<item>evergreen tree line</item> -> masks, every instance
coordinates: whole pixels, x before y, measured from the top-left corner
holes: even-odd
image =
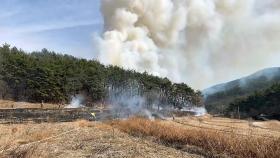
[[[145,73],[140,73],[133,70],[127,70],[114,66],[105,66],[94,60],[79,59],[69,55],[64,55],[49,51],[46,49],[36,52],[28,53],[15,47],[11,47],[7,44],[3,44],[0,48],[0,99],[11,99],[18,101],[41,102],[41,101],[55,103],[68,103],[72,96],[79,94],[86,96],[87,102],[95,103],[96,102],[104,102],[108,96],[110,89],[118,89],[121,94],[123,88],[126,92],[128,88],[135,89],[135,85],[137,85],[138,93],[150,99],[158,100],[163,104],[179,107],[185,106],[187,104],[198,105],[202,105],[202,99],[200,91],[195,91],[190,87],[183,83],[173,83],[166,78],[162,78]],[[138,84],[133,84],[135,82]]]

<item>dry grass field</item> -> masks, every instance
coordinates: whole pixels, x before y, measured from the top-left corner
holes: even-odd
[[[64,123],[47,123],[37,124],[33,123],[23,124],[10,124],[0,125],[0,157],[19,157],[23,158],[52,157],[124,157],[151,157],[155,158],[160,157],[238,157],[246,158],[255,157],[266,158],[264,157],[275,158],[280,156],[280,133],[279,129],[280,125],[279,121],[258,122],[220,118],[216,118],[208,116],[202,117],[189,117],[177,118],[174,120],[159,120],[153,121],[140,118],[133,118],[125,120],[103,122],[90,122],[82,120],[74,122]]]
[[[41,157],[45,158],[54,157],[68,158],[85,157],[111,157],[115,158],[122,157],[157,158],[166,157],[174,158],[183,157],[229,157],[252,158],[278,158],[280,154],[280,121],[273,121],[259,122],[251,120],[239,120],[226,118],[214,117],[208,115],[200,117],[194,117],[190,116],[164,120],[157,120],[153,121],[142,118],[132,118],[125,120],[120,120],[101,122],[90,122],[82,120],[74,122],[64,123],[44,123],[38,124],[34,123],[12,124],[0,124],[0,158],[4,158],[8,157],[15,158],[36,158]],[[11,108],[10,105],[13,104],[13,108],[36,108],[41,104],[19,103],[0,100],[0,108]],[[45,104],[45,108],[55,108],[59,105]]]
[[[234,134],[242,136],[247,136],[262,137],[269,138],[280,137],[280,122],[272,120],[273,121],[269,121],[261,122],[263,121],[246,120],[242,120],[226,118],[217,117],[213,117],[209,115],[205,115],[207,116],[197,117],[186,117],[178,118],[174,121],[179,124],[180,124],[189,129],[198,129],[198,128],[211,131],[220,131],[226,133]]]
[[[144,138],[147,137],[152,138],[161,144],[174,147],[181,150],[202,155],[206,157],[230,157],[253,158],[259,157],[262,158],[278,158],[280,154],[280,139],[279,122],[275,121],[265,122],[258,122],[219,118],[214,118],[207,116],[209,117],[193,117],[177,118],[173,121],[152,121],[140,118],[134,118],[123,121],[114,121],[109,123],[120,130],[131,135]]]
[[[50,158],[54,157],[67,158],[77,158],[81,157],[88,158],[97,158],[95,157],[105,158],[109,157],[116,158],[130,157],[147,158],[159,158],[163,157],[176,158],[182,157],[183,158],[195,158],[200,156],[192,154],[159,144],[150,140],[131,136],[116,129],[111,126],[101,123],[81,120],[81,121],[66,123],[48,123],[36,124],[28,123],[30,124],[7,125],[0,125],[0,157],[3,158],[9,157],[14,158]]]

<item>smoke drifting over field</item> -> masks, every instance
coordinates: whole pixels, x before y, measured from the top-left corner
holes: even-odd
[[[142,116],[151,119],[159,118],[161,119],[165,119],[165,117],[171,117],[174,112],[184,112],[198,116],[205,115],[207,112],[205,108],[198,105],[193,105],[190,101],[186,101],[180,102],[177,97],[177,102],[172,104],[167,102],[162,101],[162,98],[156,96],[158,92],[153,92],[145,93],[138,87],[140,86],[136,81],[127,83],[128,87],[123,86],[119,87],[109,86],[108,91],[108,95],[106,101],[109,106],[108,108],[114,118],[127,118],[135,116]],[[178,107],[174,107],[177,103]],[[179,101],[181,105],[178,105]]]
[[[97,40],[99,51],[98,57],[103,63],[117,65],[129,69],[135,69],[142,72],[147,71],[156,75],[162,76],[166,76],[177,82],[182,81],[189,83],[196,88],[201,88],[207,85],[231,79],[238,76],[253,72],[264,67],[271,66],[279,66],[280,50],[280,2],[277,0],[174,0],[102,0],[102,11],[105,23],[103,36]]]

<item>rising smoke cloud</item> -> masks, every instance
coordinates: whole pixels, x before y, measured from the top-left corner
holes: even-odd
[[[177,82],[186,82],[197,88],[204,88],[209,85],[251,73],[264,67],[275,66],[280,66],[280,2],[277,0],[174,0],[102,0],[102,11],[104,18],[104,34],[96,40],[99,51],[98,57],[100,61],[106,64],[112,64],[128,69],[134,69],[141,72],[147,71],[155,75],[166,76]]]

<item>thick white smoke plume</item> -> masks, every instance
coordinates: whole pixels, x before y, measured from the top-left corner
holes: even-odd
[[[103,36],[97,40],[99,51],[98,57],[103,63],[117,65],[129,69],[134,69],[142,72],[147,71],[156,75],[166,76],[177,82],[182,81],[189,83],[196,88],[201,88],[219,82],[253,72],[264,67],[280,65],[280,0],[102,0],[102,11],[105,23]]]

